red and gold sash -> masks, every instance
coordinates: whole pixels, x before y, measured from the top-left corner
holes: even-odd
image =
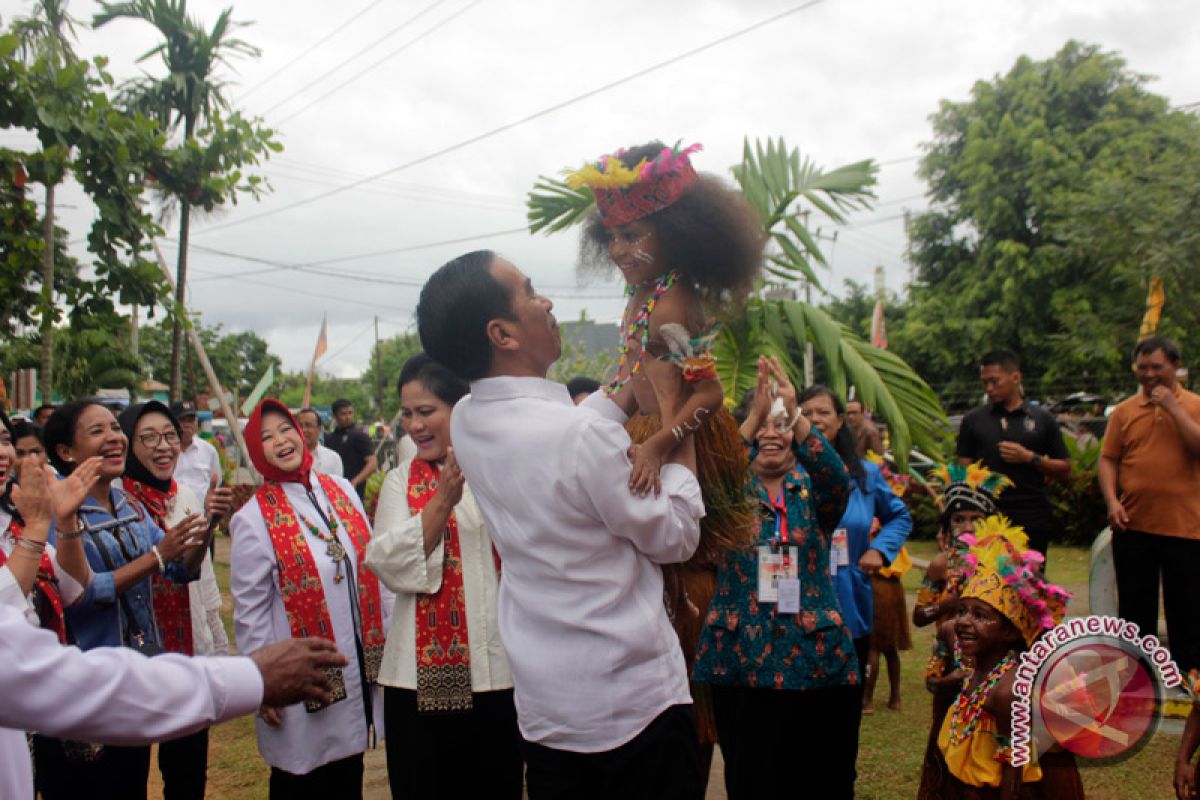
[[[451,512],[443,535],[444,563],[441,586],[436,593],[418,595],[416,606],[417,702],[419,712],[449,712],[470,710],[472,706],[472,689],[467,612],[463,587],[463,571],[456,515]],[[407,498],[410,511],[414,516],[420,514],[436,492],[440,471],[437,466],[418,458],[411,461]]]
[[[257,490],[256,497],[271,539],[279,570],[279,585],[292,636],[298,638],[312,636],[336,641],[320,576],[297,515],[280,484],[269,480]],[[368,683],[376,683],[381,665],[385,638],[379,581],[364,565],[365,551],[371,535],[366,520],[331,477],[313,472],[354,547],[364,663]],[[326,671],[333,686],[332,703],[347,697],[342,668],[331,668]],[[323,705],[305,702],[309,711],[319,710]],[[364,693],[369,692],[369,687],[363,686]]]
[[[67,642],[61,596],[56,583],[56,577],[53,563],[48,552],[43,551],[41,555],[36,582],[36,586],[48,605],[48,609],[38,608],[41,626],[56,633],[63,644]],[[11,519],[8,530],[14,540],[21,538],[24,528],[16,519]],[[0,548],[0,568],[6,563],[8,555]]]
[[[194,644],[190,605],[189,584],[177,583],[160,574],[153,574],[152,579],[153,612],[161,633],[161,644],[165,651],[194,656]],[[140,502],[156,525],[165,533],[168,527],[166,521],[170,511],[171,500],[177,496],[178,486],[175,480],[171,480],[170,488],[165,492],[126,476],[121,483],[126,492]]]

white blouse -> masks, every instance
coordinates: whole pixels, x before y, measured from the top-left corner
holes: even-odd
[[[367,548],[365,563],[396,596],[380,677],[382,685],[416,690],[416,607],[419,594],[436,593],[441,587],[444,569],[444,546],[441,536],[429,557],[425,557],[422,515],[411,516],[408,501],[408,484],[412,458],[407,459],[387,474],[380,492],[373,537]],[[460,546],[473,693],[513,688],[508,660],[500,640],[497,613],[498,576],[491,541],[469,487],[464,486],[463,495],[455,510]]]
[[[211,553],[206,553],[202,562],[199,579],[188,584],[190,612],[193,635],[193,650],[195,655],[229,655],[229,644],[228,637],[220,616],[221,597],[215,574]],[[178,491],[164,521],[168,528],[172,527],[189,514],[205,512],[202,504],[189,487],[177,482]]]
[[[320,577],[338,650],[350,661],[343,669],[347,698],[310,714],[301,703],[281,709],[282,723],[278,728],[256,719],[258,748],[267,764],[294,774],[306,774],[324,764],[364,752],[369,744],[360,673],[356,653],[355,625],[349,589],[357,573],[356,549],[341,525],[336,534],[349,555],[354,575],[345,575],[342,583],[334,583],[337,566],[326,554],[327,545],[300,524]],[[239,653],[245,654],[292,636],[279,587],[279,575],[273,545],[256,498],[251,498],[232,519],[231,586],[234,603],[235,638]],[[321,520],[300,483],[283,483],[284,492],[298,514],[319,525]],[[383,709],[378,687],[370,691],[375,729],[383,737]],[[366,519],[357,493],[345,478],[332,478]],[[385,586],[380,586],[383,624],[387,627],[394,598]],[[332,506],[317,480],[313,479],[313,492],[325,511]]]
[[[79,584],[59,563],[54,545],[47,543],[45,549],[53,565],[61,601],[64,608],[74,604],[84,592],[85,587]],[[12,520],[12,515],[0,508],[0,546],[6,557],[11,556],[16,540],[11,534],[9,527]],[[41,623],[31,600],[26,596],[23,609],[27,620],[36,627]]]

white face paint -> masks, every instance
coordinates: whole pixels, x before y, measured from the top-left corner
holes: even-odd
[[[634,258],[643,263],[649,264],[653,264],[655,259],[652,254],[640,250],[633,254]]]

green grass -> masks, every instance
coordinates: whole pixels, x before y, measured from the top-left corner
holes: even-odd
[[[902,710],[886,710],[887,678],[882,674],[876,692],[876,712],[863,718],[858,763],[857,797],[867,800],[887,800],[916,797],[926,740],[931,726],[930,697],[923,685],[923,665],[930,651],[932,628],[913,629],[913,649],[902,654]],[[1095,800],[1168,800],[1174,797],[1171,781],[1174,758],[1179,742],[1179,735],[1161,731],[1133,758],[1111,766],[1080,769],[1088,798]],[[260,800],[267,796],[268,769],[256,750],[253,718],[246,717],[220,726],[211,731],[208,797],[223,800]],[[1075,592],[1084,606],[1088,569],[1088,551],[1081,547],[1052,547],[1049,557],[1049,578]],[[229,539],[218,539],[216,573],[225,598],[223,616],[232,641],[232,611],[228,595],[229,575]],[[367,797],[386,796],[381,785],[381,757],[368,758]],[[936,553],[936,543],[916,540],[908,545],[912,557],[926,560]],[[914,568],[904,578],[905,587],[912,593],[919,584],[922,570]],[[152,769],[151,796],[161,796],[156,769]],[[724,797],[722,787],[710,785],[709,798]],[[803,765],[818,770],[820,765]]]

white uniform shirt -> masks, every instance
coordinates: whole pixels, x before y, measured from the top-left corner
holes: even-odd
[[[173,476],[179,485],[188,487],[201,502],[207,496],[213,473],[217,476],[218,486],[222,478],[222,473],[219,454],[214,446],[195,435],[189,448],[182,448]]]
[[[33,796],[32,767],[24,730],[34,730],[49,736],[131,746],[174,738],[256,710],[263,700],[262,674],[249,658],[192,659],[170,654],[147,659],[128,647],[100,648],[84,653],[73,647],[62,646],[53,633],[29,625],[22,614],[26,601],[8,567],[0,568],[0,663],[5,665],[0,691],[0,798],[28,798]]]
[[[458,403],[450,420],[455,453],[503,560],[503,575],[499,598],[499,625],[512,668],[519,723],[524,738],[559,750],[602,753],[630,741],[670,705],[691,703],[684,658],[664,608],[661,564],[684,562],[696,549],[704,509],[697,480],[684,466],[668,464],[661,471],[661,496],[633,497],[628,488],[630,443],[619,407],[598,393],[595,401],[576,408],[563,385],[537,378],[496,377],[471,383],[471,394]]]
[[[425,557],[422,515],[411,515],[407,501],[411,458],[388,473],[381,488],[373,534],[367,549],[366,565],[397,595],[380,674],[381,685],[416,690],[416,595],[437,593],[441,588],[444,571],[444,546],[441,537],[429,557]],[[463,497],[454,509],[459,539],[473,693],[512,688],[512,680],[508,660],[500,640],[497,618],[498,579],[491,541],[469,487],[464,487]]]
[[[342,459],[338,453],[319,443],[313,454],[313,467],[317,472],[337,477],[345,477]]]
[[[324,764],[364,752],[369,745],[349,589],[355,579],[343,571],[344,581],[334,584],[337,565],[326,555],[327,545],[308,530],[301,519],[301,529],[309,547],[321,581],[338,651],[350,660],[342,670],[348,697],[315,713],[308,713],[302,703],[281,709],[282,723],[278,728],[256,719],[258,749],[268,764],[294,774],[305,774]],[[274,548],[256,498],[252,497],[232,519],[231,586],[234,604],[235,636],[239,652],[248,652],[292,636],[279,587],[279,576]],[[297,513],[320,527],[321,520],[300,483],[283,483],[285,493]],[[381,739],[383,735],[383,712],[377,687],[369,693],[374,703],[374,723]],[[338,485],[365,518],[359,497],[345,478],[334,478]],[[387,628],[394,599],[390,591],[381,585],[383,624]],[[353,570],[358,562],[353,543],[340,525],[337,536],[349,555]],[[324,512],[333,508],[315,478],[312,489]]]

